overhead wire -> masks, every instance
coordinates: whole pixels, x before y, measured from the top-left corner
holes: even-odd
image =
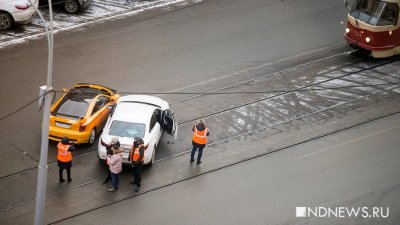
[[[316,87],[312,88],[308,87],[301,89],[280,90],[262,91],[243,91],[221,92],[119,92],[119,94],[127,95],[130,94],[156,95],[215,95],[220,95],[243,94],[269,94],[278,93],[297,92],[316,91],[333,90],[351,88],[369,88],[381,86],[396,85],[400,85],[400,82],[390,82],[386,83],[377,84],[361,85],[351,85],[335,87]],[[37,97],[13,111],[1,117],[0,116],[0,121],[2,121],[13,115],[18,113],[29,106],[37,101],[45,95],[51,92],[56,93],[66,93],[63,91],[52,90],[45,93]],[[41,110],[43,105],[43,100],[40,106],[38,110]],[[52,101],[53,103],[56,97],[56,96],[54,93]]]
[[[378,84],[362,85],[352,85],[336,87],[322,87],[312,88],[306,87],[303,89],[280,90],[264,91],[243,91],[221,92],[119,92],[119,94],[137,94],[158,95],[219,95],[240,94],[269,94],[285,92],[298,92],[311,91],[328,90],[332,90],[348,88],[358,88],[373,87],[380,86],[395,85],[399,85],[400,83],[398,82],[389,82],[387,83]]]
[[[0,121],[1,121],[11,116],[16,114],[29,106],[34,103],[41,98],[49,93],[53,92],[55,91],[50,91],[46,92],[41,95],[40,95],[31,101],[25,104],[14,111],[9,113],[4,116],[0,117]],[[43,100],[40,106],[40,110],[41,109],[44,101]],[[53,100],[54,102],[55,96],[55,95],[54,95]]]

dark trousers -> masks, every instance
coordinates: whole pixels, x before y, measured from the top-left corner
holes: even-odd
[[[60,167],[59,170],[59,177],[60,181],[63,180],[64,180],[63,177],[63,172],[64,168]],[[65,168],[67,171],[67,179],[70,180],[71,178],[71,168]]]
[[[72,161],[65,162],[58,160],[59,174],[59,178],[60,182],[63,182],[64,181],[63,176],[63,170],[66,169],[67,171],[67,175],[68,181],[71,181],[71,173]]]
[[[115,174],[111,172],[111,176],[112,186],[114,189],[118,189],[119,183],[119,179],[118,174]]]
[[[201,160],[202,155],[203,151],[203,148],[205,147],[200,146],[196,146],[194,145],[191,152],[191,161],[194,161],[194,158],[197,148],[198,150],[197,162],[200,162]]]
[[[111,174],[110,170],[108,170],[106,179],[105,180],[103,183],[108,183],[111,179]]]
[[[141,176],[142,168],[142,164],[140,163],[133,165],[134,182],[137,186],[140,186],[141,182]]]

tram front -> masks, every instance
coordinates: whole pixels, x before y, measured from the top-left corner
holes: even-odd
[[[345,38],[351,47],[360,48],[367,51],[375,58],[382,58],[400,54],[400,17],[399,19],[400,0],[357,0],[351,1],[345,0],[345,4],[350,10],[347,17],[347,26],[345,36]]]

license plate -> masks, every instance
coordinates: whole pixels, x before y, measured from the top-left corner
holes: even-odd
[[[62,128],[70,129],[71,125],[69,124],[62,123],[58,122],[56,122],[55,125]]]
[[[128,159],[129,154],[125,154],[124,152],[123,157],[123,161],[122,159],[123,163],[128,163],[129,162]]]

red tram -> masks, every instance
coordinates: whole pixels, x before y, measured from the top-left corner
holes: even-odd
[[[399,17],[400,9],[400,0],[355,0],[350,4],[345,0],[346,5],[349,7],[350,11],[347,17],[347,26],[345,36],[345,38],[352,47],[363,49],[368,51],[375,58],[382,58],[400,54],[400,15]]]

